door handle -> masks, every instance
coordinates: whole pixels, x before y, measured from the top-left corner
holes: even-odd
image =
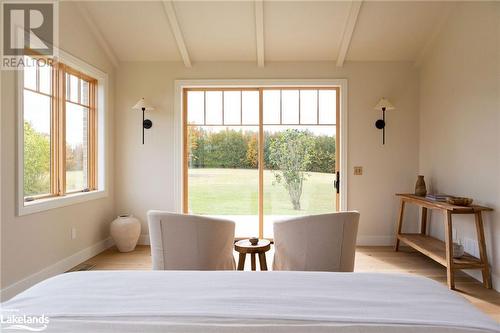
[[[340,194],[340,173],[338,170],[336,173],[336,180],[334,182],[334,186],[336,190],[337,195],[339,192]]]

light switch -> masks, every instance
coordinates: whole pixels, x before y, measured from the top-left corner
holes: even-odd
[[[358,176],[363,174],[363,167],[361,166],[355,166],[354,169],[354,175],[357,175]]]

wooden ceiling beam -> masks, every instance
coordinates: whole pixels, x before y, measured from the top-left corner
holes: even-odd
[[[162,1],[164,9],[175,39],[177,44],[177,46],[185,67],[190,68],[192,67],[192,65],[188,51],[179,25],[173,4],[172,0],[166,0]]]
[[[362,4],[362,1],[353,1],[352,0],[348,18],[345,25],[340,44],[339,49],[339,53],[337,59],[337,67],[342,67],[346,58],[352,38],[361,8]]]
[[[257,61],[258,67],[264,67],[265,63],[264,58],[265,53],[264,52],[264,17],[263,0],[255,0],[255,16],[256,38]]]

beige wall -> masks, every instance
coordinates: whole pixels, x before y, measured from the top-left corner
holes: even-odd
[[[174,127],[174,108],[174,79],[303,79],[348,78],[348,171],[348,208],[361,211],[359,242],[366,244],[392,244],[397,205],[394,193],[412,190],[416,178],[418,162],[418,73],[411,63],[349,63],[343,68],[336,68],[335,63],[268,63],[265,68],[259,68],[253,63],[196,63],[192,69],[185,69],[181,64],[161,62],[157,63],[122,63],[116,77],[116,148],[116,185],[115,189],[117,213],[131,212],[143,221],[143,234],[147,234],[146,213],[149,209],[175,210],[174,197],[181,194],[173,192],[174,176],[174,166],[181,162],[173,157]],[[372,109],[381,96],[389,97],[398,109],[387,113],[387,142],[384,147],[381,143],[381,132],[374,127],[374,122],[382,115]],[[130,109],[140,97],[144,97],[155,106],[156,110],[147,114],[154,124],[146,133],[145,145],[141,144],[141,113]],[[364,166],[364,176],[352,176],[352,166]]]
[[[3,71],[1,78],[1,227],[1,288],[3,289],[68,257],[109,237],[108,224],[114,216],[113,173],[109,174],[109,194],[106,198],[20,217],[16,217],[16,169],[17,165],[16,146],[17,111],[15,96],[15,73],[11,71]],[[113,131],[113,106],[114,100],[113,69],[105,56],[71,3],[60,3],[60,26],[65,28],[60,30],[60,47],[65,51],[91,64],[109,74],[108,138],[112,149]],[[113,153],[111,148],[108,155],[109,168],[113,170]],[[71,240],[71,227],[77,227],[77,239]]]
[[[420,172],[425,175],[429,184],[433,191],[472,197],[478,203],[487,205],[495,209],[495,213],[485,213],[485,226],[489,258],[495,275],[496,289],[500,289],[500,226],[499,222],[500,198],[500,67],[499,39],[500,33],[500,3],[460,3],[452,11],[422,67],[420,77]],[[465,244],[468,239],[475,239],[474,225],[471,218],[457,218],[455,220],[457,238]],[[443,237],[442,217],[438,215],[432,215],[432,233],[439,237]]]

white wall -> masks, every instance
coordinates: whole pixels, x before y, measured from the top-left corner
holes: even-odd
[[[348,102],[348,171],[348,208],[361,211],[359,241],[363,244],[392,244],[394,237],[394,228],[397,211],[397,201],[393,194],[397,192],[412,191],[417,174],[418,156],[418,73],[411,63],[347,63],[344,68],[336,68],[335,63],[326,62],[306,63],[268,63],[265,68],[259,68],[253,63],[198,63],[191,69],[184,68],[182,64],[162,62],[150,63],[122,63],[116,76],[116,154],[115,185],[117,213],[131,212],[143,221],[143,234],[147,234],[146,213],[149,209],[175,210],[174,198],[181,194],[173,192],[174,176],[174,166],[182,162],[173,158],[174,126],[174,108],[174,79],[305,79],[348,78]],[[372,108],[382,96],[389,98],[398,109],[387,113],[387,141],[384,147],[381,143],[381,132],[374,127],[374,123],[381,115]],[[155,111],[148,113],[148,117],[153,121],[153,127],[146,132],[145,145],[141,145],[141,113],[130,109],[140,97],[144,97],[156,107]],[[352,166],[364,166],[364,176],[352,176]]]
[[[489,259],[493,268],[495,289],[500,290],[500,172],[500,11],[500,3],[459,3],[451,13],[421,69],[420,80],[420,172],[425,175],[429,184],[433,191],[471,197],[478,203],[493,207],[496,212],[484,214],[486,237]],[[456,232],[459,240],[475,239],[475,231],[472,217],[454,217]],[[441,216],[433,214],[431,226],[433,235],[443,238],[443,225]],[[479,277],[476,270],[474,276]]]
[[[114,217],[113,173],[109,173],[109,194],[107,198],[20,217],[16,216],[16,135],[17,113],[14,71],[3,71],[1,77],[1,229],[1,275],[0,284],[4,298],[36,281],[46,273],[37,275],[23,283],[21,281],[45,269],[53,273],[54,264],[65,267],[60,261],[76,254],[80,257],[88,252],[79,252],[99,243],[109,237],[108,224]],[[113,81],[113,68],[76,11],[73,3],[60,3],[60,48],[109,74],[108,139],[112,148],[113,141],[113,104],[114,100]],[[112,149],[108,155],[109,168],[113,170],[113,154]],[[71,240],[71,227],[77,227],[77,239]]]

